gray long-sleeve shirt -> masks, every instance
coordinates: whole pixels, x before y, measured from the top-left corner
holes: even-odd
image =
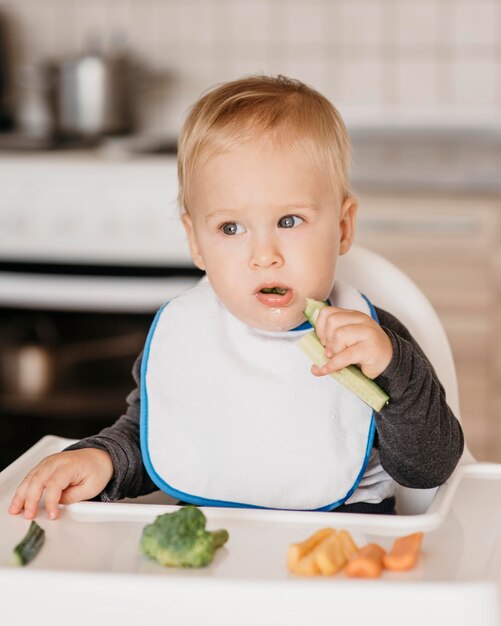
[[[462,429],[447,403],[444,390],[432,366],[407,329],[391,314],[376,307],[380,323],[392,342],[393,352],[392,359],[386,370],[374,381],[390,395],[391,402],[375,415],[377,432],[374,445],[378,447],[381,464],[387,473],[400,484],[414,488],[432,488],[445,482],[454,470],[462,454],[464,443]],[[99,497],[106,501],[142,495],[157,489],[147,473],[142,461],[139,436],[140,396],[139,382],[141,359],[141,354],[134,364],[133,373],[136,387],[127,398],[127,411],[111,426],[104,429],[97,435],[83,439],[67,449],[93,447],[105,450],[112,456],[114,471],[112,479]]]

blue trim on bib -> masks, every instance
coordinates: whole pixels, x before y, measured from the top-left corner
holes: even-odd
[[[366,302],[368,304],[371,316],[379,325],[380,321],[375,308],[371,301],[370,301],[366,295],[360,292],[359,291],[360,294]]]
[[[312,327],[309,321],[307,320],[304,321],[304,322],[294,328],[290,329],[289,332],[292,332],[306,330],[312,328]]]
[[[152,339],[162,312],[168,304],[168,301],[158,310],[152,323],[146,340],[141,364],[140,379],[140,446],[143,463],[150,477],[161,490],[164,490],[157,480],[159,478],[154,470],[149,453],[148,446],[148,398],[146,388],[146,376],[147,366]]]
[[[366,447],[364,462],[360,471],[353,485],[345,497],[334,503],[318,509],[314,509],[317,511],[331,511],[346,502],[356,490],[366,470],[369,460],[374,440],[376,425],[373,410]]]
[[[151,344],[161,314],[169,303],[167,302],[157,312],[153,321],[146,340],[141,366],[140,383],[140,445],[143,463],[150,477],[159,489],[174,498],[192,504],[200,506],[210,506],[255,509],[282,510],[271,507],[265,507],[236,502],[210,499],[186,493],[173,487],[157,474],[153,466],[148,449],[148,400],[146,388],[146,376]],[[356,490],[367,468],[373,444],[376,428],[375,418],[373,410],[370,424],[366,446],[364,461],[356,480],[346,495],[338,501],[310,511],[331,511],[346,502]],[[369,307],[372,318],[379,323],[378,317],[374,307],[365,295],[361,294]],[[312,325],[307,321],[292,330],[304,330]]]

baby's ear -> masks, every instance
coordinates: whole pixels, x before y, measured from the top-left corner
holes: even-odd
[[[339,254],[342,255],[348,252],[353,242],[355,231],[356,216],[358,207],[358,201],[352,196],[348,196],[344,201],[340,209],[339,228],[339,235],[340,239]]]
[[[187,236],[191,256],[193,261],[198,268],[205,271],[205,266],[196,235],[191,216],[187,212],[182,215],[181,219]]]

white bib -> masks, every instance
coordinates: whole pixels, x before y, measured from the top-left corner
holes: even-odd
[[[304,332],[313,332],[308,323],[287,332],[266,332],[249,327],[228,312],[218,299],[207,279],[202,279],[197,285],[165,305],[157,314],[148,337],[143,357],[141,377],[141,446],[145,467],[158,487],[175,498],[198,505],[242,506],[305,510],[331,510],[344,502],[353,494],[365,471],[372,449],[375,427],[373,410],[329,376],[315,377],[310,372],[311,362],[295,344]],[[357,309],[370,315],[374,309],[354,288],[337,282],[329,300],[340,308]]]

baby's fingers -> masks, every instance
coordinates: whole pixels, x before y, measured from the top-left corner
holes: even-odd
[[[47,482],[45,489],[45,506],[49,519],[56,519],[59,515],[59,509],[58,505],[61,501],[63,492],[71,483],[71,481],[68,477],[67,473],[63,471],[59,471],[54,473]]]
[[[29,472],[18,486],[13,497],[10,505],[8,511],[11,514],[15,515],[20,513],[25,507],[26,495],[30,486],[36,468]]]
[[[11,514],[16,515],[22,511],[24,507],[25,497],[26,490],[28,485],[28,480],[26,477],[23,482],[19,486],[16,491],[13,497],[10,505],[7,511]]]
[[[359,346],[357,344],[348,347],[335,355],[327,361],[324,366],[320,368],[315,365],[311,368],[312,373],[317,376],[323,376],[340,370],[350,365],[359,363],[361,360],[362,354]]]
[[[47,509],[51,518],[57,517],[57,502],[59,502],[61,491],[69,484],[69,480],[62,471],[54,471],[54,462],[48,463],[44,460],[41,464],[32,470],[25,478],[18,487],[13,498],[8,513],[17,514],[24,510],[24,517],[27,519],[33,519],[36,515],[38,510],[38,506],[43,495],[46,491],[46,502],[48,501]]]
[[[367,321],[367,316],[358,311],[353,311],[329,306],[320,310],[315,326],[315,331],[321,342],[324,346],[334,338],[341,328],[348,326],[352,327],[362,324]]]
[[[19,514],[24,508],[24,517],[27,519],[33,519],[36,515],[39,502],[43,494],[44,488],[44,482],[39,472],[35,471],[27,476],[22,482],[17,489],[8,512],[14,514]]]

